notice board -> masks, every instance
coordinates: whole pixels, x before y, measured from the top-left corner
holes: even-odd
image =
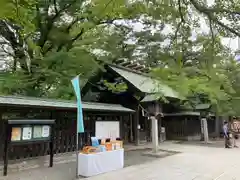
[[[96,121],[95,126],[95,136],[99,139],[107,138],[111,138],[111,140],[115,140],[120,137],[120,125],[119,121]]]

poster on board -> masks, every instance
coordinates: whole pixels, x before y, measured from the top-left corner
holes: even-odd
[[[45,125],[47,126],[42,126],[42,137],[45,138],[49,137],[50,135],[50,126],[49,126]]]
[[[21,128],[19,127],[13,127],[12,130],[11,137],[11,141],[20,141],[21,139]]]
[[[32,137],[32,127],[23,127],[22,138],[22,140],[30,140]]]
[[[33,138],[42,138],[42,126],[34,126],[33,131]]]
[[[107,138],[111,138],[111,140],[115,140],[120,137],[120,125],[118,121],[96,121],[95,135],[98,139]]]

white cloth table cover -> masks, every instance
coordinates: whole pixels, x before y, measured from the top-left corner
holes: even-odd
[[[124,149],[118,149],[120,150],[115,150],[111,151],[101,152],[94,154],[85,154],[79,153],[78,156],[78,175],[81,176],[88,177],[112,171],[123,168],[124,166]]]

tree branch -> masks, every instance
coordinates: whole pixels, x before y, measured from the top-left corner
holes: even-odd
[[[84,28],[82,28],[80,32],[73,38],[72,39],[68,44],[67,47],[67,51],[69,51],[72,47],[73,43],[82,36],[84,32]]]
[[[182,23],[186,22],[185,21],[182,10],[181,1],[182,0],[178,0],[178,8],[181,20]]]
[[[56,15],[58,12],[57,4],[56,0],[52,1],[54,2],[54,8]]]
[[[236,15],[240,15],[240,12],[238,11],[231,11],[226,9],[212,8],[207,8],[206,11],[217,13],[226,13]]]
[[[38,3],[36,3],[36,7],[37,13],[36,17],[38,25],[40,31],[42,31],[42,21],[40,11],[40,7],[39,9]]]
[[[175,29],[174,35],[172,39],[172,43],[173,42],[177,39],[178,35],[178,33],[183,23],[184,25],[185,21],[184,16],[182,11],[181,0],[178,0],[178,9],[181,21],[177,24],[176,31]],[[171,43],[168,47],[169,50],[171,46]]]
[[[233,34],[234,34],[239,37],[240,37],[240,32],[235,31],[234,29],[229,27],[220,21],[216,19],[210,19],[213,21],[227,30]]]
[[[46,28],[44,28],[44,30],[45,32],[42,31],[41,33],[41,37],[38,42],[38,47],[39,45],[42,49],[45,44],[48,38],[48,36],[54,24],[55,20],[59,17],[60,17],[61,14],[72,6],[78,1],[76,0],[75,0],[70,4],[68,4],[63,7],[63,8],[56,12],[54,16],[52,18],[48,16],[48,15],[47,13],[48,18]]]
[[[223,23],[216,18],[213,14],[215,12],[226,12],[228,11],[223,9],[221,10],[217,10],[219,11],[215,10],[217,9],[207,8],[199,4],[194,0],[190,0],[191,4],[194,6],[197,11],[201,13],[206,15],[208,18],[210,20],[216,24],[220,26],[226,30],[230,32],[235,35],[240,37],[240,32],[238,32],[232,28]],[[229,12],[231,12],[230,10]]]
[[[68,42],[66,47],[68,52],[72,47],[72,46],[76,40],[77,40],[83,35],[86,30],[83,28],[82,28],[79,33]],[[93,27],[87,30],[90,30],[99,25],[105,24],[109,24],[113,23],[115,19],[110,19],[108,20],[100,21],[96,22],[96,26]],[[62,49],[66,44],[62,43],[57,49],[57,52],[61,51]]]
[[[212,43],[212,60],[214,60],[215,56],[215,36],[213,27],[212,22],[212,21],[209,17],[209,22],[211,35]],[[206,63],[208,64],[210,62],[207,61]]]
[[[68,32],[69,34],[70,29],[81,19],[77,18],[76,19],[72,21],[70,25],[66,28],[66,32]]]

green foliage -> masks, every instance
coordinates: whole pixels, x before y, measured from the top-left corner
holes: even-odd
[[[1,33],[13,51],[12,61],[9,62],[9,67],[0,73],[0,92],[4,94],[19,94],[37,96],[43,96],[70,99],[74,96],[72,90],[70,79],[80,73],[81,85],[85,84],[90,76],[94,75],[97,71],[106,62],[110,63],[119,59],[134,60],[152,67],[151,75],[179,92],[185,99],[184,103],[193,106],[200,103],[211,103],[216,111],[227,114],[240,113],[240,109],[237,105],[240,95],[240,66],[233,61],[233,55],[230,49],[222,45],[221,40],[222,36],[240,36],[239,15],[240,1],[216,1],[212,4],[207,6],[204,0],[166,0],[156,1],[152,0],[138,1],[114,0],[70,0],[66,1],[58,0],[53,1],[31,0],[1,0],[0,5],[0,22],[7,22],[4,27],[0,27]],[[124,83],[112,83],[104,81],[104,85],[114,92],[120,92],[125,91],[127,87]],[[135,31],[132,25],[136,21],[144,26],[141,31]],[[206,32],[199,32],[204,23]],[[124,20],[124,25],[115,22],[117,20]],[[12,33],[8,26],[15,29],[16,34]]]
[[[120,36],[122,40],[121,46],[115,46],[107,49],[112,54],[117,54],[117,59],[138,60],[140,64],[143,62],[153,68],[151,74],[162,82],[168,85],[180,93],[186,99],[182,102],[194,108],[197,104],[206,103],[211,103],[214,110],[222,114],[229,114],[238,113],[240,108],[236,108],[236,103],[239,98],[239,89],[235,84],[239,84],[236,80],[237,76],[232,73],[238,73],[239,67],[233,60],[233,54],[228,47],[223,46],[221,42],[221,34],[227,34],[228,36],[239,35],[239,25],[235,23],[239,15],[238,16],[239,4],[236,2],[217,1],[211,6],[205,6],[203,2],[194,0],[184,1],[148,1],[148,14],[140,21],[146,26],[141,31],[135,32],[131,29],[131,37],[137,43],[131,44],[123,44],[125,38]],[[218,21],[228,13],[227,19],[232,23],[227,25]],[[209,28],[207,32],[198,32],[203,23]],[[230,63],[233,70],[226,70]]]
[[[141,2],[129,3],[127,7],[124,0],[113,1],[105,0],[80,1],[76,0],[62,1],[58,0],[54,1],[44,1],[40,0],[36,1],[27,0],[19,1],[4,0],[4,7],[8,11],[1,11],[0,18],[5,20],[7,24],[3,23],[6,27],[9,26],[14,29],[16,34],[12,33],[10,28],[5,28],[1,34],[8,42],[13,51],[13,61],[8,62],[10,67],[0,74],[1,82],[0,90],[2,94],[18,94],[34,96],[43,96],[68,99],[74,97],[70,81],[75,76],[80,74],[81,80],[81,85],[85,84],[90,76],[95,74],[104,62],[111,62],[112,58],[107,59],[107,56],[96,54],[96,49],[100,52],[108,47],[114,40],[110,38],[111,34],[111,29],[116,19],[131,19],[139,17],[145,10],[145,6]],[[119,84],[115,87],[121,91],[126,88],[124,84]],[[16,36],[18,40],[14,39]]]
[[[20,26],[24,27],[22,33],[29,33],[33,31],[34,29],[33,18],[35,14],[34,13],[34,7],[36,3],[36,1],[32,0],[1,0],[0,5],[0,19],[10,20],[11,22],[15,23]]]
[[[185,51],[173,50],[173,56],[164,56],[169,58],[164,60],[163,66],[154,68],[152,72],[152,75],[179,92],[185,99],[188,103],[189,102],[193,108],[198,104],[205,103],[211,103],[216,111],[216,110],[220,113],[230,113],[230,109],[234,108],[227,102],[231,101],[232,96],[236,94],[237,89],[233,87],[232,79],[229,78],[228,72],[224,68],[225,62],[223,66],[220,61],[225,58],[231,58],[219,53],[226,51],[225,50],[225,47],[221,46],[219,41],[216,41],[214,52],[219,56],[213,56],[213,52],[207,43],[210,38],[208,37],[199,37],[196,41],[191,44],[196,46],[199,44],[204,44],[203,48],[198,51],[195,50],[194,53],[190,45]],[[193,56],[186,56],[192,53],[195,55]]]
[[[118,93],[125,92],[128,88],[129,87],[125,84],[127,83],[121,82],[123,83],[113,83],[107,82],[105,79],[103,83],[104,83],[104,84],[108,89],[109,90],[113,92],[114,93]]]

